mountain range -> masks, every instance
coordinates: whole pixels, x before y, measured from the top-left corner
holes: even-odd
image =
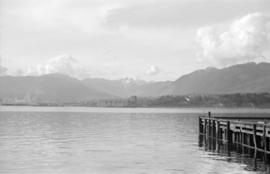
[[[121,98],[126,98],[134,95],[144,97],[155,97],[165,95],[175,95],[218,94],[247,93],[259,93],[270,92],[270,63],[247,63],[232,66],[220,69],[214,68],[208,68],[196,71],[182,76],[178,79],[174,81],[169,81],[151,82],[140,80],[128,79],[128,78],[117,80],[110,80],[99,78],[91,78],[80,80],[61,74],[51,74],[39,76],[0,76],[0,101],[9,102],[15,101],[50,102],[74,102],[91,100],[96,99]]]
[[[36,76],[4,76],[0,77],[0,99],[6,103],[30,102],[47,103],[54,103],[61,102],[59,103],[68,102],[73,102],[89,100],[95,99],[99,98],[100,99],[111,97],[111,95],[107,94],[85,86],[80,80],[64,75],[60,74],[48,74],[50,75]]]

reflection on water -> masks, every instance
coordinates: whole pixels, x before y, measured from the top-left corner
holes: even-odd
[[[199,108],[194,112],[188,113],[185,109],[182,114],[180,109],[177,113],[164,113],[165,110],[146,109],[143,110],[134,108],[131,112],[114,109],[112,113],[106,108],[106,112],[102,112],[103,108],[91,110],[92,109],[83,109],[81,113],[78,107],[75,112],[66,112],[64,107],[57,110],[43,108],[43,111],[35,111],[18,110],[10,112],[5,110],[0,112],[0,173],[47,173],[81,173],[110,174],[160,174],[213,173],[217,174],[238,173],[258,173],[258,171],[266,171],[268,168],[263,169],[261,159],[257,158],[256,167],[254,164],[254,159],[246,155],[241,155],[237,151],[223,150],[226,146],[220,145],[220,148],[212,147],[207,150],[210,146],[204,141],[199,141],[201,147],[198,147],[198,122]],[[218,148],[220,153],[215,152]]]
[[[259,172],[270,173],[270,167],[269,154],[264,153],[253,149],[242,146],[239,144],[231,144],[225,143],[222,141],[200,134],[198,144],[201,149],[205,151],[211,153],[208,155],[215,156],[222,156],[227,158],[222,158],[228,162],[232,162],[236,163],[245,164],[246,166],[244,169],[248,171],[255,171]]]

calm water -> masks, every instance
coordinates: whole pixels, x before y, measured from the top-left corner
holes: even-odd
[[[199,146],[198,138],[197,117],[210,109],[143,109],[135,108],[131,109],[87,108],[48,108],[14,107],[0,107],[0,173],[77,173],[106,174],[148,174],[207,173],[264,173],[269,167],[259,160],[256,161],[256,168],[254,168],[254,158],[241,155],[234,151],[229,155],[219,154],[206,150]],[[225,115],[237,113],[239,115],[247,112],[254,115],[265,114],[267,116],[270,110],[247,110],[243,109],[239,110],[220,110],[216,109],[213,111]]]

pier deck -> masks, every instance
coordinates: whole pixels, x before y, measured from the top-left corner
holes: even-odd
[[[227,143],[237,144],[241,145],[245,147],[251,148],[257,151],[260,151],[267,154],[270,154],[270,118],[250,117],[241,117],[237,118],[233,117],[211,117],[210,113],[205,117],[199,117],[199,133],[204,135],[209,138],[213,138]]]

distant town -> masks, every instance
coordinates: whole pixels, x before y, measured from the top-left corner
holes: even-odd
[[[0,101],[2,105],[9,105],[42,106],[74,106],[97,107],[221,107],[255,107],[270,108],[270,93],[262,93],[258,94],[254,93],[242,94],[238,93],[238,94],[206,95],[189,95],[175,96],[169,95],[157,97],[144,97],[132,96],[128,98],[119,98],[88,100],[72,102],[58,102],[44,101],[40,102],[33,100],[29,97],[19,99],[17,98],[8,98]]]

